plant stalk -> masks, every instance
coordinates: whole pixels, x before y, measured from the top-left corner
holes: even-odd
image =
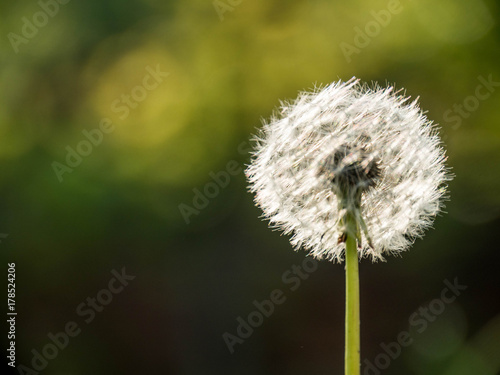
[[[360,315],[359,308],[360,304],[359,293],[359,286],[358,257],[356,237],[356,230],[348,230],[347,233],[345,258],[346,280],[346,305],[345,328],[345,375],[360,375]],[[347,228],[357,227],[354,217],[348,217]]]

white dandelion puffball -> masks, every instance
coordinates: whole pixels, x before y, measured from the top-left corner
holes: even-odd
[[[246,171],[255,200],[272,226],[292,235],[291,242],[296,249],[303,247],[314,257],[339,262],[343,260],[346,236],[345,217],[349,214],[356,219],[358,229],[356,233],[359,257],[369,256],[374,260],[383,260],[384,253],[396,254],[407,249],[432,223],[434,218],[441,210],[447,182],[450,178],[445,163],[446,157],[435,127],[420,110],[416,101],[411,102],[392,88],[371,88],[361,84],[358,79],[353,78],[347,82],[337,82],[313,93],[302,93],[293,103],[283,103],[279,113],[273,116],[255,139],[256,145],[251,162]]]

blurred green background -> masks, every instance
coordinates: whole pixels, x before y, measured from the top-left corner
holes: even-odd
[[[33,349],[41,352],[50,341],[47,334],[63,331],[67,322],[75,321],[82,331],[43,368],[43,374],[339,374],[343,373],[344,267],[321,261],[294,292],[282,278],[286,271],[303,263],[306,252],[293,252],[287,238],[267,228],[247,191],[242,169],[249,160],[249,138],[282,99],[294,98],[300,90],[355,76],[367,82],[390,83],[419,99],[429,118],[439,123],[455,178],[450,184],[450,202],[431,230],[400,258],[389,257],[386,263],[361,262],[362,359],[374,362],[382,351],[381,343],[395,342],[400,332],[409,330],[411,314],[441,295],[446,278],[468,288],[429,323],[424,332],[412,332],[413,344],[403,349],[380,374],[416,374],[492,375],[500,373],[499,229],[500,219],[500,63],[500,5],[493,0],[309,1],[190,0],[68,1],[33,0],[0,4],[0,232],[5,234],[0,243],[1,270],[7,286],[7,262],[16,262],[17,363],[32,368]],[[275,288],[283,291],[287,299],[242,343],[236,344],[232,355],[222,337],[225,332],[236,335],[238,317],[246,318]],[[88,325],[76,308],[100,292],[123,266],[134,278]],[[233,173],[221,188],[212,183],[229,168]],[[104,120],[109,132],[96,131]],[[85,131],[93,135],[94,144],[88,143]],[[198,191],[211,198],[196,198]]]

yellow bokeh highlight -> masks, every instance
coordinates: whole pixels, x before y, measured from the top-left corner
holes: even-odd
[[[111,119],[119,131],[112,133],[115,141],[129,147],[141,149],[153,148],[162,146],[186,125],[192,101],[189,97],[191,89],[190,79],[177,60],[172,57],[164,47],[154,43],[146,43],[117,57],[115,62],[105,69],[99,77],[89,99],[93,108],[99,117]],[[115,42],[109,39],[101,49],[105,54],[107,45]]]

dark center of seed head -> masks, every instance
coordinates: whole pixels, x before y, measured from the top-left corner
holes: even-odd
[[[377,181],[381,174],[378,165],[378,160],[361,147],[355,147],[343,145],[327,157],[322,164],[319,172],[323,175],[330,181],[335,192],[345,195],[355,195],[362,194],[363,192],[376,185]]]

